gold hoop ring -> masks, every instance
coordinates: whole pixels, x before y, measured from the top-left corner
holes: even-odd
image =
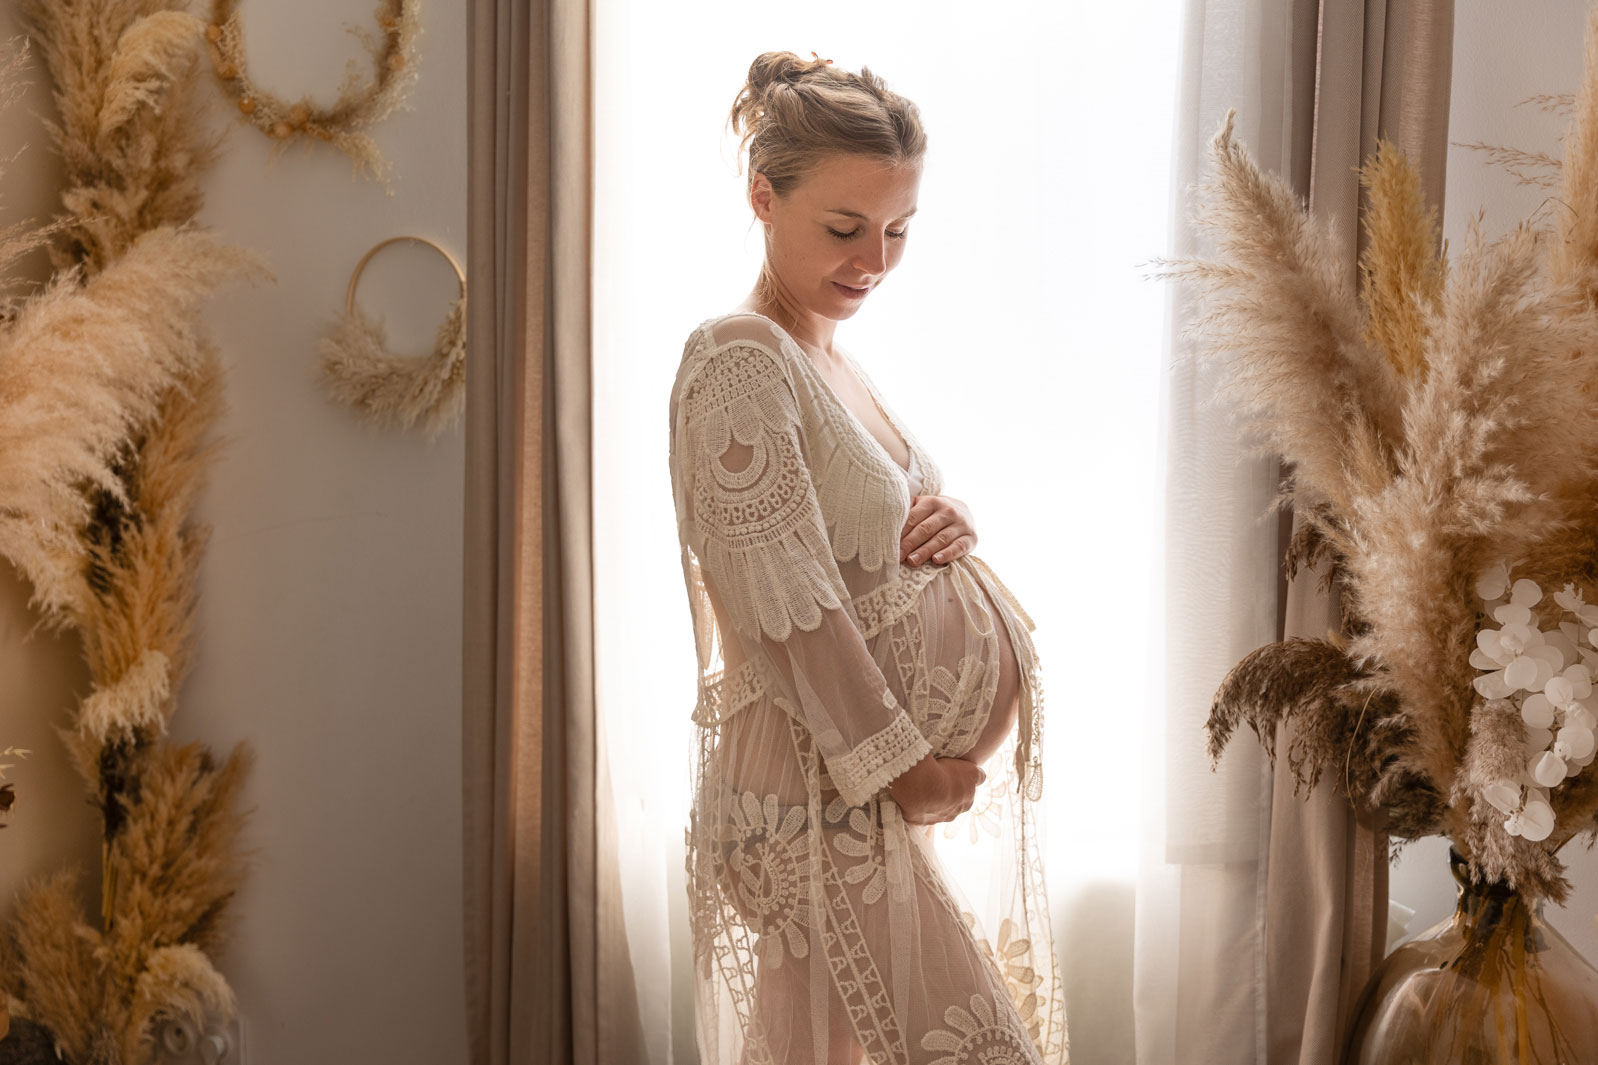
[[[409,235],[401,235],[382,240],[367,251],[357,264],[351,276],[347,289],[345,311],[347,315],[353,313],[355,296],[359,280],[369,261],[381,250],[390,245],[406,241],[427,245],[447,260],[457,277],[460,297],[466,296],[466,280],[464,270],[454,256],[439,244],[424,237]]]

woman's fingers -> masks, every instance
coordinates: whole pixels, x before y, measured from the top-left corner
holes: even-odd
[[[901,535],[901,559],[919,547],[951,518],[945,513],[940,513],[938,496],[921,496],[916,499],[909,511]]]
[[[930,534],[923,540],[902,544],[904,559],[914,566],[929,560],[939,563],[949,562],[970,552],[975,542],[975,536],[957,523],[951,523]]]
[[[913,564],[919,564],[963,535],[969,534],[971,530],[950,513],[938,511],[905,531],[901,539],[901,557],[920,556],[910,560]]]
[[[908,514],[901,540],[901,560],[917,565],[930,560],[941,563],[949,562],[968,553],[975,547],[976,537],[966,506],[952,497],[922,496],[916,498]]]
[[[963,535],[956,538],[941,550],[935,552],[930,556],[933,561],[939,563],[949,562],[970,553],[973,545],[973,538],[969,535]]]

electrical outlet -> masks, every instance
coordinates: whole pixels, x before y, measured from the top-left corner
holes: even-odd
[[[225,1032],[227,1044],[225,1056],[220,1059],[217,1065],[247,1065],[248,1059],[246,1037],[246,1024],[242,1013],[236,1013]]]
[[[157,1029],[155,1062],[159,1065],[242,1065],[245,1061],[245,1023],[242,1016],[236,1014],[234,1020],[224,1028],[213,1028],[208,1025],[205,1031],[198,1031],[187,1018],[165,1020]]]

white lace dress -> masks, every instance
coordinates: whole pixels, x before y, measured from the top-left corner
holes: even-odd
[[[898,545],[912,495],[942,492],[939,469],[854,363],[849,363],[910,450],[910,469],[900,467],[832,391],[805,354],[774,321],[739,313],[704,322],[687,341],[671,400],[671,474],[698,657],[697,754],[686,858],[696,977],[696,1026],[704,1065],[821,1065],[863,1057],[876,1065],[1059,1065],[1067,1059],[1063,997],[1052,943],[1037,832],[1042,698],[1030,619],[995,575],[976,556],[917,566],[900,563]],[[1001,624],[1013,649],[1021,680],[1019,716],[968,813],[943,826],[905,823],[885,786],[928,753],[955,757],[969,751],[988,719],[999,682]]]

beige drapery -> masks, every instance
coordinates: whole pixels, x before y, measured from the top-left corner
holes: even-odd
[[[1271,795],[1267,761],[1255,743],[1234,742],[1215,766],[1205,754],[1202,729],[1215,690],[1236,661],[1279,635],[1277,534],[1264,520],[1280,473],[1276,460],[1247,454],[1228,410],[1213,400],[1223,376],[1217,362],[1193,357],[1191,293],[1173,285],[1161,391],[1162,534],[1159,538],[1154,651],[1157,671],[1144,730],[1146,750],[1139,829],[1141,849],[1135,902],[1134,1015],[1136,1060],[1142,1065],[1185,1065],[1189,1062],[1264,1063],[1265,1010],[1263,890]],[[1318,0],[1185,0],[1171,184],[1173,258],[1214,254],[1192,225],[1193,190],[1211,174],[1209,143],[1230,111],[1236,135],[1262,167],[1286,176],[1296,188],[1308,188]]]
[[[1266,1033],[1268,1065],[1336,1065],[1359,994],[1385,952],[1387,926],[1388,839],[1378,820],[1356,815],[1347,800],[1324,783],[1306,799],[1293,797],[1291,775],[1283,770],[1274,778],[1265,896]],[[1426,196],[1442,218],[1453,34],[1453,0],[1322,0],[1318,25],[1314,128],[1309,197],[1315,214],[1336,219],[1353,247],[1365,244],[1358,225],[1359,189],[1356,168],[1374,149],[1378,135],[1390,139],[1419,166]],[[1320,591],[1321,571],[1301,573],[1287,589],[1283,635],[1317,637],[1339,627],[1337,598]],[[1284,725],[1277,735],[1278,766],[1285,766],[1291,725]]]
[[[603,729],[595,714],[592,566],[590,270],[591,256],[591,0],[469,0],[469,250],[463,669],[464,936],[469,1057],[473,1065],[590,1064],[642,1061],[636,999],[622,922],[613,812]]]

